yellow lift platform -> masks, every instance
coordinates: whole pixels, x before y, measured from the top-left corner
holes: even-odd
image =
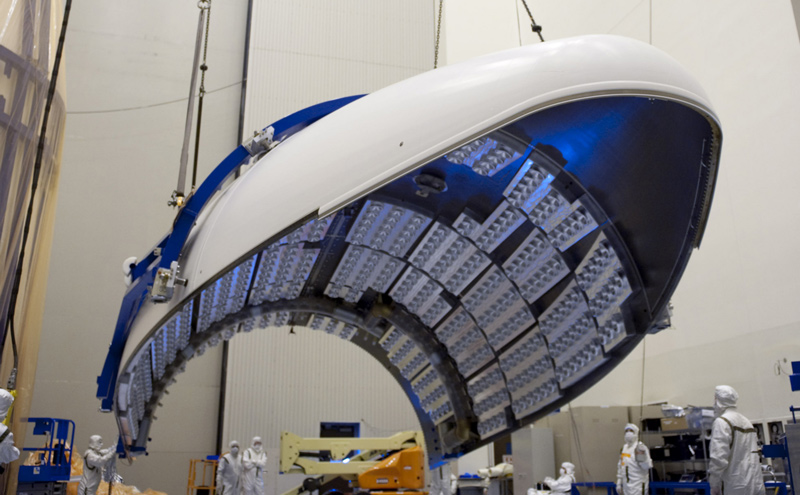
[[[425,456],[422,446],[424,441],[422,432],[406,431],[384,438],[303,438],[288,432],[281,432],[281,474],[302,474],[319,476],[314,480],[305,482],[300,486],[286,492],[282,495],[298,495],[318,489],[338,478],[345,479],[353,493],[368,493],[378,495],[392,495],[402,493],[409,495],[427,495],[422,490],[425,486],[424,468]],[[330,452],[330,461],[320,460],[323,452]],[[351,451],[361,451],[358,455],[351,458],[346,457]]]

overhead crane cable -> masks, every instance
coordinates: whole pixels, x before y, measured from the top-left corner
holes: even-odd
[[[584,458],[582,445],[580,439],[580,432],[576,421],[574,417],[573,408],[571,401],[568,405],[568,409],[570,416],[571,425],[575,438],[580,466],[581,472],[583,476],[584,480],[591,482],[595,481]]]
[[[190,83],[190,89],[188,101],[183,144],[180,157],[179,174],[177,184],[168,205],[182,207],[185,201],[185,193],[186,169],[188,162],[188,150],[190,138],[192,121],[194,110],[194,90],[197,79],[197,75],[199,63],[200,50],[203,37],[203,31],[206,12],[210,5],[208,1],[202,1],[197,4],[200,11],[197,31],[192,73]]]
[[[204,82],[206,70],[208,69],[207,62],[207,52],[209,32],[211,8],[211,0],[207,0],[207,10],[204,40],[203,55],[203,61],[200,66],[201,74],[201,78],[199,92],[198,111],[193,162],[193,171],[191,185],[191,191],[193,192],[196,185],[200,137],[203,104],[205,92]]]
[[[528,6],[526,0],[521,0],[529,17],[531,21],[531,28],[533,32],[537,34],[540,39],[543,43],[545,41],[541,33],[542,27],[536,23]]]
[[[40,176],[42,159],[45,145],[46,132],[50,111],[54,96],[59,69],[71,7],[72,0],[66,0],[58,43],[43,115],[36,155],[34,163],[30,195],[20,245],[20,251],[14,278],[6,320],[8,330],[11,334],[14,363],[8,383],[8,388],[12,389],[16,388],[16,373],[18,366],[18,352],[13,321],[16,313],[16,304],[21,280],[25,254],[25,248],[29,233],[33,210],[33,206]],[[0,351],[6,339],[4,334],[2,345]]]
[[[434,50],[434,69],[438,68],[438,59],[440,40],[441,24],[443,8],[443,0],[439,0],[438,14]]]
[[[641,383],[640,408],[639,414],[640,422],[643,415],[644,395],[645,368],[646,360],[646,337],[642,339],[642,360]]]

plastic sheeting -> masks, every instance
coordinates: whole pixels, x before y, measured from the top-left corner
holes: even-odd
[[[23,227],[29,199],[35,159],[60,29],[63,10],[61,0],[11,0],[0,5],[0,113],[0,280],[0,303],[1,343],[5,342],[7,312],[21,245]],[[39,180],[28,243],[25,268],[19,293],[25,294],[27,280],[36,257],[38,229],[45,204],[48,200],[51,182],[56,176],[65,124],[65,84],[62,76],[58,82],[49,118]],[[25,296],[19,296],[19,303],[24,305]],[[25,313],[20,305],[18,314]]]

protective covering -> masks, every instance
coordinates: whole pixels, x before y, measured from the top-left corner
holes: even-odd
[[[177,215],[174,230],[135,266],[97,391],[104,408],[117,414],[124,446],[136,456],[145,450],[153,415],[163,393],[191,359],[239,333],[288,325],[303,326],[345,339],[373,355],[398,382],[412,403],[424,434],[430,466],[455,457],[533,422],[586,390],[619,363],[649,331],[662,327],[663,312],[694,247],[699,246],[710,207],[722,135],[702,89],[675,61],[651,46],[616,36],[588,36],[527,46],[431,71],[360,98],[346,98],[313,106],[274,123],[272,133],[278,144],[249,143],[230,154]],[[254,151],[246,171],[233,178]]]
[[[14,401],[13,395],[8,391],[4,389],[0,389],[0,421],[5,420],[9,410]]]
[[[724,385],[720,385],[715,388],[714,407],[715,416],[719,416],[727,409],[731,407],[735,407],[738,402],[739,398],[738,392],[730,386]]]
[[[266,468],[267,458],[266,454],[263,450],[261,438],[257,436],[252,439],[250,448],[246,449],[242,456],[242,466],[241,489],[242,495],[264,495],[264,471]]]
[[[558,479],[555,479],[551,477],[545,477],[544,482],[550,489],[553,494],[566,494],[571,493],[572,483],[577,482],[574,475],[575,465],[569,462],[563,462],[560,471],[560,475]]]
[[[218,495],[239,495],[239,486],[242,473],[242,456],[239,451],[240,447],[238,441],[231,441],[229,445],[230,451],[222,456],[219,460],[217,471],[216,483]]]
[[[102,439],[99,435],[91,435],[89,442],[89,448],[84,455],[84,461],[83,472],[78,487],[78,491],[79,495],[95,495],[102,479],[103,470],[107,463],[113,459],[116,453],[116,448],[101,449],[103,444]]]
[[[0,337],[5,335],[7,311],[18,259],[23,226],[30,197],[30,188],[45,104],[50,82],[63,11],[62,1],[30,0],[19,2],[4,2],[0,12],[0,62],[4,69],[4,76],[0,78],[0,97],[4,103],[0,106],[0,276]],[[66,114],[64,78],[59,76],[49,117],[46,138],[32,220],[26,259],[35,259],[39,241],[50,242],[50,234],[43,237],[37,234],[45,214],[50,210],[49,202],[58,184],[51,179],[57,177],[64,132]],[[23,273],[19,300],[25,300],[29,273]],[[15,321],[17,332],[28,328],[19,321]],[[0,342],[9,342],[4,336]]]
[[[708,479],[713,495],[764,495],[765,490],[759,458],[756,430],[747,418],[735,410],[739,395],[732,387],[723,385],[715,389],[715,410],[719,410],[718,417],[714,420],[709,450],[710,456],[710,463],[708,471]]]
[[[621,495],[649,495],[649,471],[653,466],[648,447],[638,439],[639,428],[635,425],[628,423],[625,428],[625,442],[621,450],[620,459],[618,463],[616,484],[617,492]]]
[[[0,423],[0,438],[3,438],[0,442],[0,464],[7,464],[16,460],[19,458],[20,453],[14,444],[14,439],[13,434],[6,425]],[[11,393],[4,389],[0,389],[0,421],[4,420],[10,408],[14,401],[14,398]]]
[[[513,465],[506,463],[500,463],[491,467],[478,469],[477,472],[478,475],[485,478],[490,477],[498,477],[505,476],[513,474]]]
[[[143,490],[135,486],[127,485],[121,482],[114,482],[110,488],[106,481],[101,481],[96,492],[102,495],[168,495],[165,493],[148,488]],[[78,455],[72,455],[71,479],[80,480],[84,471],[84,461],[82,456]],[[78,489],[79,481],[75,481],[67,483],[66,495],[79,495]],[[38,456],[30,455],[26,461],[26,465],[35,465],[38,460]]]
[[[102,448],[103,444],[102,437],[99,435],[91,435],[89,441],[89,448],[95,451],[99,452]]]

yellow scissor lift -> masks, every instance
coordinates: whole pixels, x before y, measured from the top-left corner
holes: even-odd
[[[317,476],[308,479],[301,485],[281,494],[296,495],[317,490],[323,495],[323,487],[339,478],[345,480],[352,492],[367,492],[382,495],[393,495],[401,492],[411,495],[422,495],[427,493],[420,491],[425,486],[424,469],[425,456],[422,447],[424,439],[421,432],[407,430],[385,438],[303,438],[288,432],[281,432],[281,456],[280,469],[282,474],[303,474]],[[330,461],[320,461],[321,452],[330,452]],[[346,455],[352,451],[361,451],[358,455],[347,460]],[[381,458],[392,452],[388,457]]]

